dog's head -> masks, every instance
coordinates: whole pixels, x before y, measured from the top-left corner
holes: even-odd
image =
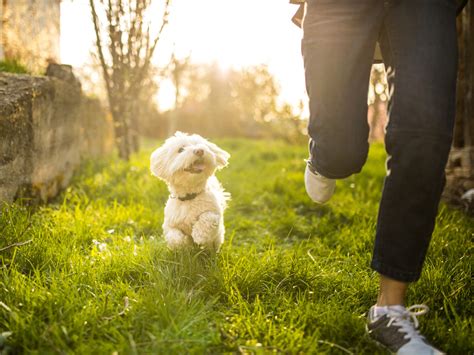
[[[175,135],[167,139],[164,144],[153,152],[150,159],[152,174],[165,181],[172,186],[178,185],[182,187],[195,185],[206,181],[217,169],[221,169],[227,165],[230,154],[197,134],[190,135],[176,131]]]

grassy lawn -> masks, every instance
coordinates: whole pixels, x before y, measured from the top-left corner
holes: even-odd
[[[225,140],[218,143],[232,154],[229,167],[218,173],[220,180],[233,197],[225,216],[226,238],[222,251],[213,257],[197,250],[179,253],[168,251],[160,234],[164,204],[167,198],[166,186],[149,174],[148,160],[151,149],[145,149],[128,163],[111,160],[85,164],[71,186],[52,204],[33,209],[16,204],[3,207],[0,217],[0,249],[17,242],[32,241],[0,252],[0,353],[81,353],[85,354],[200,353],[242,352],[261,353],[280,351],[287,353],[346,353],[369,354],[382,353],[365,335],[365,313],[375,300],[378,277],[369,269],[379,199],[383,182],[385,153],[382,146],[372,146],[369,160],[361,174],[339,182],[337,192],[330,204],[318,207],[308,199],[304,191],[303,174],[306,146],[297,147],[278,142]],[[474,221],[460,212],[442,206],[421,281],[410,289],[408,303],[426,303],[432,311],[420,319],[422,330],[432,342],[452,355],[473,352],[472,244]]]

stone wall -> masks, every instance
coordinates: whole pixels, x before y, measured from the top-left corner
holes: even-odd
[[[47,65],[47,62],[58,62],[60,55],[60,0],[1,0],[0,5],[0,60],[4,57],[8,59],[17,59],[30,70],[37,73],[42,72]]]
[[[0,73],[0,201],[11,201],[18,197],[33,197],[45,201],[57,194],[60,189],[66,187],[82,156],[104,154],[106,149],[104,145],[105,137],[100,137],[109,134],[104,113],[99,109],[94,112],[90,110],[92,100],[82,97],[80,84],[73,74],[70,66],[53,65],[48,68],[46,77]],[[102,122],[102,126],[88,124],[94,114],[94,121]],[[90,141],[90,136],[94,137],[97,143]]]

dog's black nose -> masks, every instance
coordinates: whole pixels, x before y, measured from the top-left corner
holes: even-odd
[[[203,149],[195,149],[194,148],[193,153],[198,156],[203,156],[204,152]]]

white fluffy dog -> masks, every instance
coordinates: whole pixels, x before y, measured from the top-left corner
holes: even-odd
[[[166,182],[170,193],[164,212],[163,232],[169,247],[175,249],[196,244],[205,249],[218,250],[224,240],[224,228],[223,213],[230,195],[224,191],[214,174],[216,170],[226,166],[230,155],[216,145],[197,135],[188,135],[184,133],[178,132],[173,136],[167,139],[164,144],[153,152],[150,159],[152,174]]]

